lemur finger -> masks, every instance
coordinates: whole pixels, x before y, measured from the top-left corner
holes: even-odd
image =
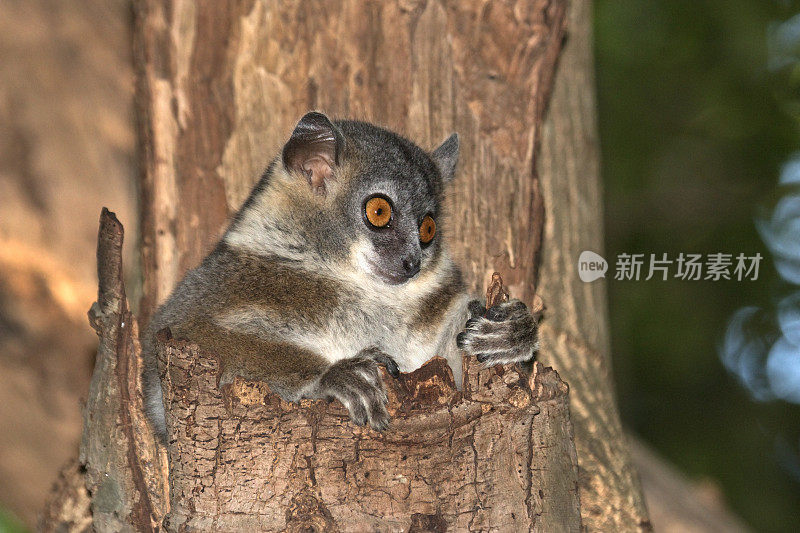
[[[367,412],[370,425],[372,428],[378,431],[382,431],[388,428],[390,419],[388,412],[385,406],[385,400],[372,397],[369,402]]]
[[[385,406],[388,400],[378,368],[377,362],[362,352],[358,356],[340,361],[331,366],[323,376],[320,382],[321,392],[337,399],[347,408],[355,424],[362,425],[368,423],[375,429],[380,431],[389,426],[389,416]]]
[[[481,351],[476,345],[476,341],[490,335],[497,336],[503,333],[502,329],[507,328],[506,324],[491,322],[484,318],[474,318],[468,320],[465,326],[465,330],[456,336],[456,343],[459,348],[473,354]],[[499,337],[498,340],[503,341]]]
[[[460,332],[456,337],[456,343],[458,348],[463,350],[464,348],[465,350],[465,344],[467,336],[466,332]]]
[[[361,400],[358,396],[354,396],[349,399],[349,403],[347,406],[351,418],[356,425],[363,426],[368,422],[368,414],[366,409]]]
[[[359,395],[354,391],[346,387],[335,387],[330,390],[330,395],[341,402],[348,411],[352,420],[356,425],[363,426],[367,421],[368,416],[367,411]]]
[[[396,378],[399,376],[400,372],[399,368],[396,362],[392,357],[376,347],[371,347],[362,350],[359,354],[370,358],[376,362],[376,363],[384,365],[387,371],[392,377]]]
[[[501,321],[509,319],[513,317],[528,314],[527,305],[523,302],[516,299],[496,305],[486,311],[485,317],[492,321]]]
[[[370,356],[366,355],[364,350],[354,357],[348,359],[340,360],[331,367],[328,372],[345,372],[354,373],[360,375],[369,382],[375,385],[379,385],[380,381],[380,376],[378,371],[377,364]]]
[[[385,392],[379,380],[377,386],[355,378],[348,383],[348,386],[354,390],[356,395],[364,410],[365,416],[371,427],[379,431],[385,430],[389,423],[389,416],[385,406],[388,400]]]
[[[473,319],[468,321],[466,330],[458,334],[456,341],[457,345],[466,352],[476,356],[480,362],[485,362],[488,366],[500,363],[525,361],[530,359],[538,348],[537,334],[538,330],[538,322],[523,306],[515,305],[510,310],[509,318],[501,321],[492,321],[487,318]]]
[[[528,315],[513,322],[511,330],[511,340],[513,344],[518,345],[526,346],[535,345],[538,347],[538,322],[532,315]]]
[[[357,373],[365,379],[368,385],[369,389],[361,389],[359,392],[366,396],[372,394],[376,394],[381,398],[384,403],[388,402],[388,398],[386,394],[378,367],[378,363],[371,359],[362,359],[362,361],[355,357],[351,367],[353,372]]]
[[[348,375],[343,373],[338,376],[334,383],[327,385],[327,393],[342,403],[348,411],[353,422],[361,427],[368,422],[374,427],[382,425],[382,421],[389,415],[384,416],[383,400],[385,396],[382,391],[370,383],[360,375],[355,373]]]
[[[489,353],[480,353],[476,355],[476,359],[486,367],[502,364],[515,363],[528,361],[534,357],[535,353],[535,349],[528,347],[522,347],[510,350]]]
[[[468,305],[468,309],[470,316],[474,318],[482,316],[486,313],[486,309],[484,305],[481,301],[476,299],[469,302]]]
[[[500,333],[488,334],[471,334],[467,331],[463,342],[464,350],[471,354],[498,352],[506,351],[513,348],[513,344],[510,339],[509,335]]]
[[[370,362],[356,366],[352,369],[359,374],[373,387],[382,388],[382,384],[377,362],[370,360],[368,361]]]

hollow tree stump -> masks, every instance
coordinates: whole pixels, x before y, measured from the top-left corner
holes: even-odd
[[[580,527],[576,458],[568,412],[568,388],[555,371],[537,363],[529,377],[514,364],[484,369],[472,359],[465,360],[465,390],[458,392],[446,361],[437,357],[414,372],[393,379],[384,372],[392,424],[385,433],[354,425],[341,403],[305,400],[298,404],[284,402],[262,383],[237,379],[222,392],[216,386],[217,360],[188,342],[163,337],[160,348],[169,438],[170,493],[171,509],[164,523],[169,530],[352,531],[490,531],[577,531]]]

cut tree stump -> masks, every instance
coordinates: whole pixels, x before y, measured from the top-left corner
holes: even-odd
[[[222,392],[216,386],[217,360],[184,341],[165,340],[160,348],[169,438],[170,490],[171,509],[165,522],[168,530],[351,531],[408,531],[415,524],[429,524],[417,530],[456,531],[579,531],[580,515],[577,487],[577,464],[568,412],[568,388],[553,369],[537,364],[529,377],[513,364],[486,369],[472,360],[465,361],[466,388],[458,392],[445,359],[435,358],[416,371],[394,379],[384,372],[392,423],[384,433],[353,424],[341,403],[305,400],[298,404],[284,402],[264,384],[237,379]]]

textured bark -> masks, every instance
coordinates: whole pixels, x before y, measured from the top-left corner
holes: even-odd
[[[263,384],[238,379],[222,393],[216,386],[217,361],[184,342],[168,340],[161,349],[168,413],[171,510],[164,524],[168,530],[351,531],[405,531],[424,526],[435,530],[468,531],[576,531],[580,529],[576,460],[569,421],[567,387],[553,370],[537,364],[530,379],[512,365],[486,370],[466,360],[467,388],[457,392],[445,360],[436,358],[418,370],[395,380],[384,374],[390,400],[391,427],[382,433],[353,425],[341,404],[306,400],[297,405],[281,401]]]
[[[571,386],[571,410],[579,461],[583,523],[591,531],[651,530],[638,478],[621,425],[612,385],[605,282],[583,283],[577,273],[578,258],[583,249],[603,253],[602,185],[600,180],[591,30],[591,3],[576,0],[570,4],[567,41],[560,60],[547,119],[543,127],[541,156],[538,163],[546,212],[540,283],[538,290],[548,307],[541,331],[542,349],[538,358],[547,365],[552,365]]]

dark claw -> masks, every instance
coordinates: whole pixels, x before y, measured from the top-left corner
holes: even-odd
[[[389,419],[386,419],[382,420],[374,421],[372,426],[374,430],[381,431],[385,431],[389,426]]]
[[[476,359],[481,363],[485,362],[489,357],[489,355],[484,353],[482,353],[476,355]]]
[[[398,378],[400,374],[399,368],[396,362],[390,357],[384,362],[387,372],[394,378]]]
[[[470,328],[479,322],[479,318],[471,318],[466,322],[465,329],[469,329]]]
[[[388,426],[389,416],[384,405],[387,399],[376,364],[385,364],[389,373],[399,373],[399,368],[393,359],[377,349],[369,349],[352,358],[341,360],[331,366],[322,376],[319,382],[319,395],[323,397],[335,397],[349,410],[351,420],[357,425],[362,426],[368,424],[379,431]]]
[[[379,364],[383,364],[390,375],[395,378],[399,377],[400,371],[396,361],[390,356],[379,349],[373,347],[362,350],[361,354],[372,359]]]
[[[462,332],[457,335],[456,340],[457,346],[459,349],[463,349],[466,337],[466,332]]]

